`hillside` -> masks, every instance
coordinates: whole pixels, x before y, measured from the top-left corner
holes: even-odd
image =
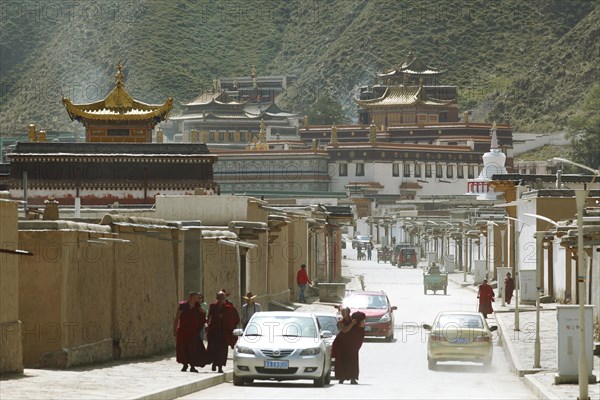
[[[429,64],[449,70],[441,83],[458,85],[460,90],[459,105],[464,111],[483,103],[491,104],[493,117],[499,120],[508,117],[517,128],[559,129],[591,82],[599,78],[600,52],[599,45],[600,7],[597,1],[540,0],[523,2],[517,0],[489,1],[386,0],[210,1],[181,0],[173,3],[159,0],[55,2],[46,3],[35,0],[22,0],[22,7],[4,7],[0,25],[0,135],[24,130],[30,121],[48,130],[68,130],[81,129],[79,124],[70,121],[60,102],[61,94],[78,102],[91,102],[103,97],[113,85],[116,61],[123,59],[126,89],[135,97],[145,102],[162,102],[169,94],[175,97],[176,109],[211,85],[212,78],[219,76],[248,75],[253,64],[260,74],[297,74],[298,80],[282,99],[283,105],[303,114],[322,90],[329,90],[350,116],[355,110],[351,97],[356,95],[358,86],[373,83],[374,73],[403,61],[408,51],[413,50]]]

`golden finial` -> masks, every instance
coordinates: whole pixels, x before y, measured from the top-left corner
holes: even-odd
[[[337,128],[335,124],[332,126],[331,133],[331,137],[330,144],[337,147],[338,143]]]
[[[116,80],[116,84],[119,86],[123,85],[123,75],[122,70],[123,66],[122,65],[122,61],[119,61],[117,67],[117,73],[115,76]]]
[[[373,120],[369,128],[369,141],[371,144],[375,144],[376,142],[376,132],[377,128],[374,122]]]

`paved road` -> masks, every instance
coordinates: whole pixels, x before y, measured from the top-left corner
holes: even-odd
[[[493,363],[491,370],[484,370],[479,363],[440,363],[436,371],[428,371],[426,359],[426,336],[419,327],[422,322],[431,323],[440,310],[475,310],[476,300],[473,292],[451,284],[447,295],[424,295],[422,287],[422,270],[405,267],[399,269],[387,264],[378,264],[374,261],[354,261],[355,251],[344,250],[348,258],[346,262],[354,274],[365,274],[366,290],[385,290],[393,304],[399,307],[395,317],[396,333],[394,342],[388,343],[378,339],[370,339],[364,344],[360,354],[360,377],[358,386],[334,383],[324,388],[314,388],[311,381],[283,382],[279,383],[260,381],[251,386],[235,387],[229,382],[189,395],[185,399],[241,398],[248,399],[297,399],[320,398],[336,399],[363,398],[391,399],[410,398],[464,399],[469,398],[502,399],[535,399],[534,395],[511,373],[499,339],[495,338]]]

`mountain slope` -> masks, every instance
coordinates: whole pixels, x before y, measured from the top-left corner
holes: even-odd
[[[81,125],[70,121],[60,102],[61,93],[77,102],[91,102],[103,97],[113,87],[116,62],[123,59],[126,89],[136,98],[148,102],[163,102],[169,94],[175,97],[176,109],[212,85],[212,80],[219,76],[248,75],[255,64],[259,74],[297,74],[298,80],[283,97],[283,105],[301,113],[305,112],[322,90],[329,90],[350,116],[356,110],[351,100],[360,85],[373,84],[374,73],[403,61],[409,50],[415,51],[428,64],[449,70],[440,83],[458,85],[460,90],[459,106],[464,110],[491,99],[495,107],[491,116],[500,120],[508,112],[513,124],[531,127],[563,124],[575,99],[585,92],[590,79],[596,78],[600,57],[598,46],[598,2],[554,0],[518,1],[459,0],[448,2],[433,0],[334,0],[330,1],[310,0],[285,1],[265,0],[234,1],[218,0],[164,2],[160,0],[135,0],[124,2],[100,2],[85,0],[58,7],[63,3],[24,0],[22,8],[4,8],[0,24],[0,134],[25,131],[27,124],[34,122],[40,127],[55,130],[81,130]],[[549,94],[553,97],[547,104],[538,107],[539,99]],[[550,111],[560,114],[560,119],[543,117]],[[585,46],[591,46],[584,64]],[[557,66],[564,65],[563,75]]]

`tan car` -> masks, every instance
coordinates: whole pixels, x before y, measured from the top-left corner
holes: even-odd
[[[477,312],[442,312],[437,315],[432,325],[422,324],[423,328],[430,331],[427,346],[427,357],[429,369],[435,369],[437,362],[444,361],[460,361],[481,362],[488,368],[491,364],[493,351],[492,332],[497,330],[497,326],[488,326],[486,321],[482,314]]]

